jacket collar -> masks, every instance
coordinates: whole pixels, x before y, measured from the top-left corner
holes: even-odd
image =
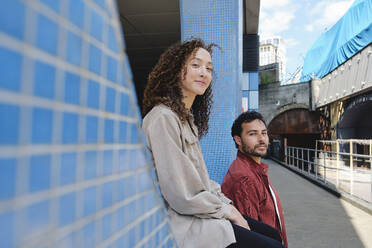
[[[269,166],[265,163],[261,162],[262,163],[258,163],[249,156],[243,153],[239,150],[238,149],[237,156],[238,158],[243,160],[249,163],[249,165],[253,166],[256,170],[264,174],[267,174]]]

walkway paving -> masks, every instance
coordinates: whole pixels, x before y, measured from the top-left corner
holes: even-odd
[[[273,161],[269,160],[264,161],[270,165],[269,173],[271,180],[281,199],[284,211],[288,236],[289,248],[356,248],[363,247],[372,248],[372,216],[347,202],[333,195]]]

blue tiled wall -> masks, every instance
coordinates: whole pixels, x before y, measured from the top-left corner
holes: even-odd
[[[158,188],[153,182],[154,173],[139,130],[140,119],[131,74],[125,49],[115,0],[13,0],[1,1],[0,18],[0,247],[173,247],[173,240],[169,230]]]
[[[251,111],[253,110],[258,111],[259,102],[258,93],[259,95],[258,87],[259,81],[258,76],[258,72],[244,72],[243,75],[243,79],[242,96],[244,101],[243,102],[243,108],[246,112],[247,110]]]
[[[222,52],[215,48],[212,58],[217,77],[213,86],[214,102],[210,122],[209,134],[201,140],[201,144],[203,153],[208,169],[211,178],[221,183],[224,176],[230,164],[236,156],[236,151],[234,143],[230,134],[233,121],[241,112],[242,108],[241,100],[242,82],[242,18],[242,1],[210,0],[180,0],[181,12],[181,31],[182,39],[186,39],[192,37],[201,37],[207,42],[214,42],[222,48]]]

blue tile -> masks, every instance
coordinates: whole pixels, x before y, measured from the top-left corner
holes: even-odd
[[[63,144],[76,144],[78,140],[78,115],[73,113],[64,113],[63,116],[63,127],[62,140]]]
[[[97,193],[96,186],[95,186],[88,188],[83,191],[83,199],[84,203],[83,210],[83,215],[86,216],[84,217],[89,216],[95,213],[97,209],[96,204],[96,199]]]
[[[107,79],[113,82],[117,82],[117,72],[118,62],[115,58],[108,56],[107,57],[107,64],[106,69],[107,67],[107,73],[106,75]]]
[[[114,186],[113,182],[110,182],[103,184],[102,189],[102,197],[101,195],[102,200],[102,204],[103,208],[106,208],[112,206],[113,202],[113,194]]]
[[[104,151],[103,156],[103,174],[104,176],[109,175],[113,173],[113,151]]]
[[[102,56],[102,51],[98,48],[92,44],[90,44],[89,49],[89,62],[88,69],[92,72],[97,73],[95,74],[99,75],[101,74]]]
[[[137,190],[138,188],[139,192],[143,192],[151,189],[152,187],[152,181],[148,173],[148,171],[146,171],[139,174],[137,176]]]
[[[72,73],[66,72],[65,77],[64,97],[64,101],[67,103],[73,104],[77,104],[77,106],[80,102],[80,77],[77,75]]]
[[[130,124],[131,128],[130,126],[131,133],[130,136],[131,134],[130,138],[131,136],[130,142],[131,140],[131,144],[137,144],[139,142],[138,137],[138,128],[136,123],[134,123]]]
[[[127,245],[125,237],[120,237],[115,243],[115,247],[117,248],[128,247],[128,245]]]
[[[95,228],[95,222],[92,222],[84,226],[83,231],[83,236],[84,248],[90,248],[95,246],[96,239]]]
[[[0,81],[0,88],[16,92],[20,91],[20,85],[22,65],[22,58],[20,54],[16,52],[11,51],[2,47],[0,47],[0,76],[1,74]],[[1,15],[0,13],[0,17],[1,19]],[[10,16],[12,15],[7,15]]]
[[[125,196],[128,197],[130,197],[134,195],[135,193],[136,195],[135,178],[133,177],[126,177],[124,182],[125,186],[124,188],[125,192]],[[133,208],[132,210],[134,211]]]
[[[105,119],[104,124],[104,139],[105,143],[111,143],[111,145],[114,141],[114,121],[110,119]]]
[[[50,188],[51,166],[50,164],[51,162],[51,156],[49,155],[39,155],[37,156],[32,156],[30,160],[29,177],[29,188],[30,192],[34,192],[38,191],[47,190]]]
[[[83,29],[84,25],[84,10],[85,4],[83,0],[70,0],[69,9],[69,19],[70,21],[81,29]]]
[[[93,9],[90,9],[90,34],[99,41],[102,41],[103,27],[103,17]]]
[[[128,170],[128,164],[127,160],[128,152],[127,150],[119,150],[118,161],[118,171],[124,171]]]
[[[75,243],[77,238],[75,232],[71,232],[73,233],[70,233],[59,240],[57,240],[55,248],[61,248],[72,247],[76,247]]]
[[[145,221],[142,221],[138,224],[139,228],[139,236],[141,240],[145,235]]]
[[[258,86],[259,82],[258,72],[250,72],[249,75],[249,89],[252,90],[258,90]]]
[[[99,107],[99,90],[100,86],[99,83],[95,82],[96,81],[89,80],[88,85],[88,96],[87,105],[88,107],[98,109]]]
[[[125,93],[121,93],[120,98],[120,114],[123,115],[128,116],[129,112],[130,105],[129,102],[129,95]]]
[[[112,113],[116,112],[115,109],[115,103],[116,93],[115,89],[111,88],[112,87],[107,87],[106,90],[106,103],[105,108],[107,112],[112,112]]]
[[[77,163],[76,164],[77,157],[76,153],[65,153],[61,155],[60,174],[60,184],[63,185],[71,184],[75,182],[76,181],[76,177]]]
[[[129,247],[135,247],[136,243],[136,236],[135,227],[133,227],[129,232]]]
[[[76,208],[76,196],[74,191],[73,193],[69,193],[64,195],[60,197],[59,202],[59,226],[64,226],[72,223],[76,220],[76,216],[75,212]]]
[[[133,76],[132,72],[130,68],[132,68],[130,64],[128,56],[124,56],[124,63],[126,68],[125,69],[126,73],[123,74],[127,74],[127,75],[130,80],[133,80]],[[126,86],[129,87],[130,85],[130,81],[128,80],[126,80]]]
[[[19,124],[19,113],[20,111],[18,106],[2,104],[0,102],[0,145],[14,145],[18,144]]]
[[[109,49],[110,49],[115,52],[119,52],[118,47],[118,41],[115,34],[115,31],[112,25],[109,25],[108,34],[108,45]]]
[[[27,208],[27,217],[26,228],[25,228],[29,233],[30,234],[47,229],[51,221],[50,210],[50,204],[49,200],[47,200],[32,205]]]
[[[125,179],[121,179],[116,182],[116,187],[117,201],[122,201],[126,198],[125,191]]]
[[[105,0],[94,0],[95,3],[99,5],[102,9],[105,9]]]
[[[16,173],[16,160],[15,158],[9,159],[0,159],[0,201],[6,200],[14,197],[15,193]]]
[[[82,38],[77,35],[71,32],[68,32],[67,41],[67,52],[66,50],[67,56],[66,54],[67,61],[73,64],[78,66],[81,64],[82,46]]]
[[[136,149],[134,152],[135,159],[137,167],[137,168],[141,168],[146,166],[147,164],[146,158],[144,153],[142,149]]]
[[[106,214],[102,219],[102,239],[105,240],[109,238],[112,234],[112,217],[113,219],[112,214]]]
[[[36,44],[38,48],[53,55],[57,55],[58,34],[58,24],[46,17],[42,15],[38,15],[37,29],[37,33]]]
[[[39,1],[53,10],[57,13],[59,13],[60,9],[60,1],[58,0],[41,0]]]
[[[0,14],[0,31],[3,32],[7,33],[9,35],[22,40],[24,36],[25,11],[25,8],[24,3],[18,0],[14,0],[10,1],[2,1],[1,3]]]
[[[98,118],[95,116],[87,116],[86,119],[86,135],[85,135],[87,144],[88,143],[97,143],[98,139]]]
[[[55,95],[55,86],[56,68],[48,64],[38,61],[36,61],[35,64],[34,86],[34,95],[36,96],[43,97],[51,99],[53,99]]]
[[[137,199],[137,203],[136,203],[137,205],[135,215],[136,213],[136,218],[138,218],[143,215],[145,211],[144,210],[145,205],[144,207],[144,205],[145,201],[144,203],[144,199],[142,196],[141,198]],[[138,193],[140,193],[139,190]]]
[[[130,202],[127,206],[126,212],[127,210],[130,214],[131,213],[128,217],[128,221],[130,221],[127,223],[131,223],[135,221],[136,217],[136,209],[137,209],[136,205],[136,201],[131,201],[133,202]]]
[[[53,111],[48,109],[40,108],[37,107],[33,109],[32,116],[32,143],[35,144],[49,144],[52,142],[52,138],[53,116]]]
[[[0,213],[0,247],[14,247],[13,240],[14,221],[14,217],[13,212],[2,212],[4,213]]]
[[[97,176],[97,153],[94,151],[90,151],[85,153],[85,157],[84,174],[84,178],[87,180],[94,178]]]
[[[122,64],[119,68],[119,70],[122,70],[121,75],[122,75],[121,80],[121,82],[120,82],[122,86],[127,87],[128,87],[129,83],[126,76],[126,71],[128,70],[123,70],[122,68]]]

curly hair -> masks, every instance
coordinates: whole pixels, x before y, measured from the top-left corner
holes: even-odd
[[[212,54],[212,48],[217,45],[213,43],[206,45],[202,39],[197,38],[181,42],[175,43],[166,50],[160,57],[160,58],[148,77],[147,84],[144,92],[143,107],[142,115],[144,116],[155,106],[159,104],[164,104],[175,112],[183,123],[191,118],[190,112],[186,108],[184,103],[182,102],[183,96],[181,88],[181,83],[183,78],[186,74],[186,62],[188,58],[196,53],[199,48],[203,48]],[[194,122],[198,129],[200,138],[208,133],[208,124],[212,103],[212,92],[211,83],[203,95],[197,95],[190,110],[194,118]],[[185,69],[183,75],[181,75],[183,69]]]
[[[253,111],[247,111],[242,113],[235,119],[235,120],[231,128],[231,135],[234,139],[234,136],[238,136],[241,137],[242,131],[242,124],[245,123],[249,123],[255,120],[259,120],[263,122],[266,127],[266,123],[263,117],[259,112]],[[238,148],[238,144],[234,140],[236,148]]]

